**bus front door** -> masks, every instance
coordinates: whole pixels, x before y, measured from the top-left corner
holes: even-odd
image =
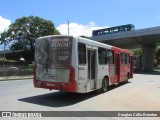
[[[95,79],[96,75],[95,77],[96,67],[96,51],[94,50],[87,50],[88,58],[88,78],[90,85],[90,90],[95,89]]]

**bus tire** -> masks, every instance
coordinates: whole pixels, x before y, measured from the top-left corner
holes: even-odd
[[[108,89],[108,80],[106,76],[103,80],[102,84],[102,88],[101,89],[102,93],[106,92]]]
[[[127,74],[126,77],[126,83],[130,82],[129,81],[129,74]]]

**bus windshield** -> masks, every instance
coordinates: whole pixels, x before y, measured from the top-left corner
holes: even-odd
[[[69,71],[71,63],[72,47],[72,38],[70,37],[49,37],[47,38],[40,38],[36,40],[35,58],[36,68],[36,76],[37,80],[47,81],[58,82],[62,82],[67,83],[69,80]]]

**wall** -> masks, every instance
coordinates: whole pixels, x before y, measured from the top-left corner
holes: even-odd
[[[28,69],[28,64],[30,63],[24,62],[12,62],[6,61],[4,62],[0,61],[0,76],[22,76],[29,75],[33,75],[33,70],[32,69]]]

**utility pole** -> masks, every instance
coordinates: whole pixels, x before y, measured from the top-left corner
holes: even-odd
[[[6,65],[5,67],[6,57],[5,53],[6,51],[6,47],[5,49],[6,45],[6,41],[4,39],[4,57],[3,55],[4,59],[4,62],[3,60],[4,64],[4,72],[6,67]],[[3,75],[5,78],[5,71]]]
[[[69,19],[68,21],[68,36],[69,34]]]
[[[5,57],[6,58],[5,54],[6,50],[5,49],[6,45],[6,41],[4,41],[4,71],[5,69],[5,59],[6,61]]]

